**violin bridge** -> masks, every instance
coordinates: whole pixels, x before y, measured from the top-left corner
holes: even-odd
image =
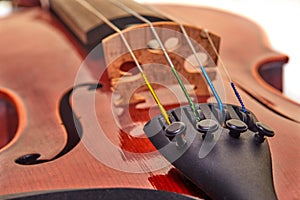
[[[148,101],[143,93],[147,88],[130,54],[118,34],[115,34],[103,40],[103,47],[104,55],[107,66],[107,71],[110,81],[112,90],[119,95],[118,99],[114,101],[115,105],[135,104]],[[205,81],[198,73],[201,73],[193,54],[190,50],[177,23],[171,22],[157,22],[153,24],[162,40],[175,67],[186,85],[191,88],[188,92],[193,96],[211,96]],[[151,83],[154,84],[156,89],[161,88],[170,88],[178,82],[173,75],[167,61],[152,35],[147,25],[138,25],[123,30],[124,35],[128,41],[135,55]],[[216,70],[217,56],[211,47],[207,38],[202,37],[202,29],[190,26],[186,26],[186,30],[197,47],[197,52],[203,64],[206,68],[211,79],[214,80],[216,76]],[[219,47],[220,37],[210,34],[217,48]]]

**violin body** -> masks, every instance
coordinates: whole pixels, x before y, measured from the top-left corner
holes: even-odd
[[[1,127],[7,140],[0,150],[0,194],[5,198],[30,192],[52,191],[74,189],[109,188],[138,188],[170,191],[195,197],[207,197],[201,190],[169,163],[155,148],[148,138],[140,134],[142,126],[159,112],[156,108],[136,108],[136,104],[125,107],[118,116],[119,110],[112,110],[114,102],[109,77],[105,74],[106,65],[103,59],[92,59],[95,54],[88,55],[83,45],[77,39],[58,19],[53,13],[37,8],[30,8],[16,13],[0,21],[1,47],[5,47],[5,51],[1,50],[0,57],[0,73],[1,99],[5,122]],[[180,14],[188,23],[211,30],[221,37],[220,51],[223,59],[239,88],[247,108],[260,120],[270,125],[276,134],[273,138],[268,139],[272,160],[273,181],[278,199],[296,199],[300,197],[300,144],[299,105],[286,99],[264,82],[258,72],[262,64],[276,62],[282,63],[287,62],[287,57],[271,50],[261,29],[247,20],[231,14],[207,8],[161,5],[155,7],[174,16]],[[226,102],[232,104],[238,103],[231,95],[226,95]],[[231,94],[230,86],[224,86],[225,94]],[[167,108],[177,107],[181,104],[177,102]],[[237,37],[233,32],[240,32],[241,37]],[[199,97],[198,101],[206,101],[207,97],[203,99]],[[236,31],[228,31],[229,26]],[[94,76],[103,73],[102,77]],[[245,48],[245,43],[250,44]]]

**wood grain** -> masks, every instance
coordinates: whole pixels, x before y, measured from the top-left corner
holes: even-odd
[[[14,14],[0,21],[0,46],[6,49],[0,51],[0,86],[10,91],[10,97],[16,105],[16,109],[20,120],[16,136],[10,143],[0,150],[0,193],[4,199],[6,195],[19,193],[80,188],[108,188],[113,187],[146,188],[173,191],[203,198],[201,191],[179,173],[156,152],[151,144],[143,135],[140,128],[151,116],[152,109],[139,109],[134,106],[112,110],[112,93],[108,86],[109,80],[105,71],[106,67],[101,59],[89,60],[84,67],[80,66],[86,55],[80,43],[60,23],[51,13],[38,9],[29,9]],[[275,130],[276,136],[270,140],[275,188],[279,199],[298,199],[300,195],[300,145],[299,106],[281,96],[260,79],[256,70],[262,63],[274,60],[284,60],[288,58],[271,50],[261,29],[244,19],[227,13],[209,9],[180,6],[156,6],[171,15],[180,15],[190,24],[205,27],[221,36],[221,54],[235,81],[240,87],[240,92],[248,109],[252,111],[260,120],[268,124]],[[70,97],[70,103],[82,126],[83,134],[81,142],[67,154],[52,161],[34,165],[19,165],[14,162],[20,156],[32,153],[39,153],[43,159],[51,159],[63,148],[67,139],[67,133],[59,112],[60,98],[77,83],[98,83],[99,79],[96,74],[102,74],[100,81],[104,86],[94,91],[80,86]],[[228,84],[224,81],[227,103],[237,103]],[[100,124],[101,130],[96,126],[90,124],[95,121]],[[89,110],[91,103],[95,106],[95,110]],[[80,99],[81,95],[91,99]],[[82,79],[78,79],[79,72]]]

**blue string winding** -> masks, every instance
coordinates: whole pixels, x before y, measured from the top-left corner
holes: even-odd
[[[246,113],[246,109],[243,102],[241,97],[235,86],[236,85],[232,82],[230,83],[232,88],[233,89],[236,96],[242,108],[242,110],[245,114]]]

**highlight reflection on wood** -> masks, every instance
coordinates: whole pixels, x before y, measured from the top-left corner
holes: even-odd
[[[0,103],[1,135],[14,135],[13,139],[0,149],[0,195],[6,195],[47,190],[57,190],[77,188],[113,188],[117,187],[146,188],[172,191],[199,197],[204,197],[202,192],[176,170],[157,152],[142,132],[143,125],[154,115],[159,113],[156,108],[144,107],[140,108],[135,104],[127,106],[112,106],[112,96],[111,85],[103,58],[89,59],[81,66],[88,53],[82,44],[61,22],[53,13],[37,8],[28,8],[0,20],[0,46],[3,47],[0,52],[0,81],[1,99]],[[220,52],[222,57],[240,91],[247,108],[275,130],[276,136],[268,141],[271,149],[275,189],[279,199],[296,199],[300,197],[300,144],[299,105],[285,98],[262,79],[258,72],[262,64],[275,61],[287,63],[287,57],[270,49],[268,42],[261,29],[244,18],[224,12],[205,8],[169,5],[160,5],[155,7],[172,16],[178,15],[194,26],[204,27],[221,37]],[[60,108],[64,96],[68,97],[71,113],[75,115],[82,132],[81,141],[64,156],[53,159],[65,146],[69,134],[63,113]],[[40,159],[53,161],[37,164],[21,165],[14,161],[21,156],[29,156],[25,160],[36,154],[40,154]],[[237,104],[229,84],[223,79],[226,103]],[[208,97],[196,96],[198,102],[205,102]],[[165,109],[177,108],[181,102],[169,105]],[[78,87],[71,92],[74,82]],[[74,131],[79,127],[72,127]],[[96,87],[99,82],[102,86]],[[89,99],[81,98],[83,95]],[[91,109],[91,104],[95,109]],[[96,127],[95,122],[99,123]]]

